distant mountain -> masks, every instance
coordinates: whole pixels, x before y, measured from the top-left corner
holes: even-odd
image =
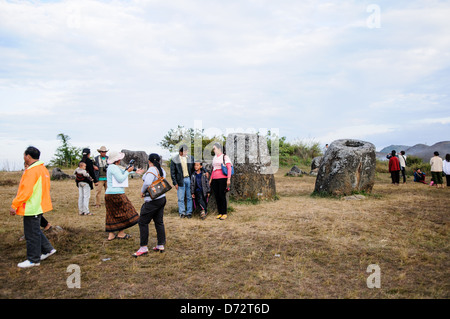
[[[391,153],[392,150],[396,150],[394,151],[399,152],[402,150],[405,150],[411,147],[412,146],[400,145],[391,145],[382,149],[379,153]]]
[[[425,162],[429,162],[430,158],[434,156],[434,152],[437,151],[439,152],[441,158],[444,158],[446,154],[450,154],[450,141],[443,141],[434,144],[430,146],[423,144],[417,144],[413,146],[399,145],[391,145],[384,148],[381,151],[377,152],[377,159],[385,160],[387,154],[391,153],[392,150],[396,150],[397,153],[404,149],[407,156],[410,155],[415,156],[421,158]]]
[[[427,148],[429,149],[424,149],[414,150],[414,152],[406,151],[408,155],[408,152],[412,155],[416,156],[420,158],[425,162],[427,162],[434,156],[433,152],[438,151],[441,158],[444,158],[446,154],[450,154],[450,141],[445,141],[443,142],[439,142]]]

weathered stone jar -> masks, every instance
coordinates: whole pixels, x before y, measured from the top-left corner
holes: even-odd
[[[274,199],[276,194],[275,179],[273,173],[273,169],[266,139],[264,136],[260,136],[256,134],[237,133],[227,135],[226,152],[233,164],[235,169],[235,173],[232,177],[231,182],[231,197],[238,200],[255,199]]]
[[[127,166],[132,159],[136,160],[135,161],[134,166],[136,168],[140,168],[146,170],[148,169],[148,156],[146,152],[144,151],[132,151],[124,149],[120,151],[125,154],[125,156],[122,161],[121,164],[123,166]]]
[[[327,193],[331,195],[349,195],[355,192],[359,192],[363,191],[369,193],[371,192],[374,185],[376,160],[375,147],[373,144],[365,141],[350,139],[340,139],[331,143],[323,159],[318,171],[314,192],[319,193]]]

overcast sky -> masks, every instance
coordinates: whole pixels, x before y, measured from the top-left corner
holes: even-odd
[[[59,144],[57,133],[70,135],[72,145],[79,147],[89,146],[93,152],[102,145],[114,150],[127,149],[164,153],[157,144],[169,130],[178,126],[193,127],[196,120],[205,129],[225,134],[232,130],[259,130],[276,129],[290,140],[316,141],[324,144],[340,138],[356,138],[372,142],[380,149],[391,144],[431,144],[450,139],[450,1],[375,1],[240,0],[102,1],[0,1],[0,164],[21,165],[23,151],[29,144],[41,148],[43,161],[50,161]]]

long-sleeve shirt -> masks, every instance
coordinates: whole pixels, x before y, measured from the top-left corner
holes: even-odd
[[[401,155],[398,156],[400,165],[401,168],[405,168],[406,166],[406,155],[399,154]]]
[[[141,193],[145,194],[147,192],[147,188],[156,180],[159,173],[158,169],[152,165],[143,176],[142,178],[144,182],[141,189]],[[151,197],[148,195],[144,197],[144,201],[147,202],[152,201]],[[167,196],[164,194],[153,200],[157,200]],[[162,170],[164,179],[166,177],[166,173],[163,168]]]
[[[449,162],[446,160],[444,160],[443,163],[443,171],[446,175],[450,175],[450,162]]]
[[[431,171],[434,172],[442,172],[443,170],[443,163],[442,159],[438,156],[433,156],[430,161],[431,167]]]
[[[399,159],[395,156],[392,156],[389,160],[389,172],[398,171],[402,170],[400,168],[400,166]]]
[[[121,183],[127,179],[129,174],[129,172],[125,170],[120,168],[116,165],[112,164],[108,166],[107,175],[107,189],[104,194],[124,194],[125,192],[124,187],[113,187],[113,177],[115,178],[117,182]]]

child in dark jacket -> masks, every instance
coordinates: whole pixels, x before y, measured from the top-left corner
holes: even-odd
[[[202,163],[197,160],[194,165],[194,171],[191,177],[191,193],[192,197],[196,204],[200,206],[201,212],[201,216],[200,214],[201,219],[205,219],[207,214],[207,202],[211,192],[208,177],[206,172],[203,168]]]

